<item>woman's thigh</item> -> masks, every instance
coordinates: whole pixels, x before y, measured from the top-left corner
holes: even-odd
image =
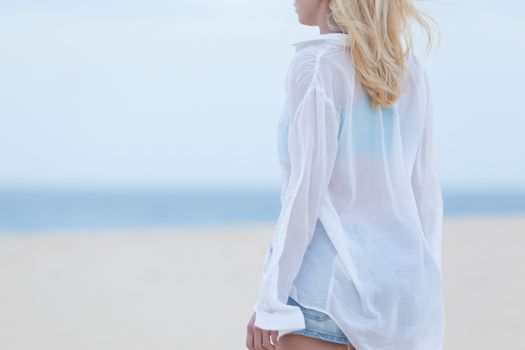
[[[278,350],[356,350],[352,345],[348,344],[340,344],[319,339],[299,334],[285,334],[279,339],[279,343]]]

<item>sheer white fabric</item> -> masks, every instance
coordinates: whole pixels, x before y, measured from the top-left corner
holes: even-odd
[[[266,330],[278,330],[278,337],[306,326],[299,307],[286,304],[290,295],[301,304],[328,314],[341,329],[357,350],[442,350],[444,314],[441,284],[441,243],[443,207],[433,136],[433,113],[429,83],[425,70],[414,55],[407,59],[407,74],[401,97],[393,107],[373,110],[369,107],[370,100],[357,78],[349,56],[344,47],[346,36],[342,33],[320,34],[309,40],[293,43],[296,49],[285,78],[285,101],[278,127],[278,155],[282,172],[281,210],[271,242],[267,248],[258,300],[253,307],[256,314],[255,325]]]

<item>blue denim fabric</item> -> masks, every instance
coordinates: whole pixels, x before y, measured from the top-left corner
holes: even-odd
[[[301,310],[305,318],[305,329],[291,332],[288,334],[299,334],[323,340],[343,344],[351,344],[347,337],[345,335],[333,321],[329,316],[324,313],[309,308],[305,308],[292,298],[289,296],[287,304],[298,306]]]

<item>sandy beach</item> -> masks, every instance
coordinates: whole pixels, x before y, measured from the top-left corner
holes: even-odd
[[[106,232],[50,233],[34,235],[0,235],[0,350],[93,350],[174,349],[178,350],[207,349],[229,350],[244,349],[245,327],[255,302],[266,246],[272,237],[273,226],[236,226],[219,228]],[[525,349],[525,216],[490,217],[448,218],[444,222],[443,271],[446,311],[445,350]]]

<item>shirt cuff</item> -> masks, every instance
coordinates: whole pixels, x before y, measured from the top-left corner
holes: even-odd
[[[298,306],[290,305],[286,305],[287,309],[276,312],[267,312],[258,308],[258,302],[252,307],[256,314],[254,325],[259,328],[267,330],[279,330],[279,337],[284,334],[292,331],[305,329],[305,323],[304,316],[301,310]]]

